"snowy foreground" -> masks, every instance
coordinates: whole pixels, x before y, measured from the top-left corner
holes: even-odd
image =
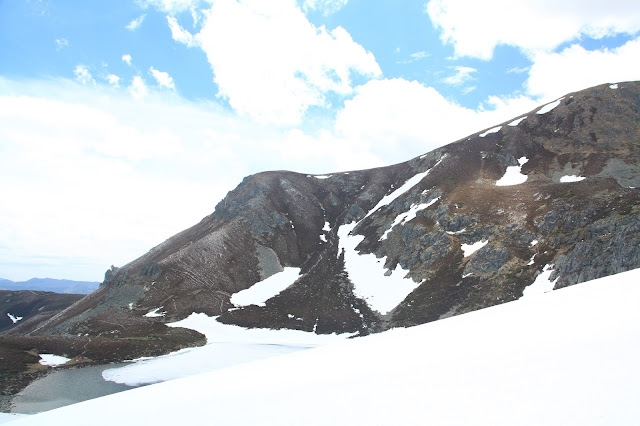
[[[12,425],[218,424],[337,425],[349,424],[524,425],[632,425],[640,420],[640,308],[640,269],[413,328],[397,329],[367,337],[341,341],[317,348],[126,391],[13,421]]]

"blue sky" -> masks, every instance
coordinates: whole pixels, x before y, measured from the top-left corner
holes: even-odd
[[[316,174],[372,167],[400,162],[519,115],[567,93],[597,84],[640,79],[640,6],[632,1],[617,1],[486,0],[480,3],[469,0],[120,0],[108,2],[82,2],[55,0],[17,0],[0,2],[0,193],[0,277],[19,280],[35,276],[99,281],[110,264],[122,265],[210,213],[217,202],[247,174],[278,168]]]

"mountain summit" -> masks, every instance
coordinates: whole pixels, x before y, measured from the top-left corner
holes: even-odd
[[[111,268],[98,290],[36,328],[33,333],[114,336],[140,333],[165,321],[181,319],[196,311],[218,316],[218,321],[249,327],[288,328],[324,333],[347,332],[366,334],[394,327],[415,325],[471,311],[640,267],[640,174],[640,82],[602,85],[568,95],[528,113],[400,164],[368,170],[312,175],[282,171],[266,172],[247,177],[217,205],[213,213],[194,226],[178,234],[121,268]]]

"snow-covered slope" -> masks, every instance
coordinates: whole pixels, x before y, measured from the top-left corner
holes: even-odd
[[[564,289],[411,328],[393,330],[305,351],[137,389],[66,407],[15,421],[13,425],[216,424],[326,424],[431,424],[542,425],[637,424],[640,414],[637,398],[640,393],[640,311],[637,306],[640,295],[640,273],[638,269]]]

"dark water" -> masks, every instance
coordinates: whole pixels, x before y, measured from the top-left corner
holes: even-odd
[[[110,364],[108,365],[92,366],[75,369],[59,370],[37,380],[32,383],[13,399],[12,413],[33,414],[91,399],[131,389],[132,387],[102,380],[102,370],[123,366],[128,364]]]

